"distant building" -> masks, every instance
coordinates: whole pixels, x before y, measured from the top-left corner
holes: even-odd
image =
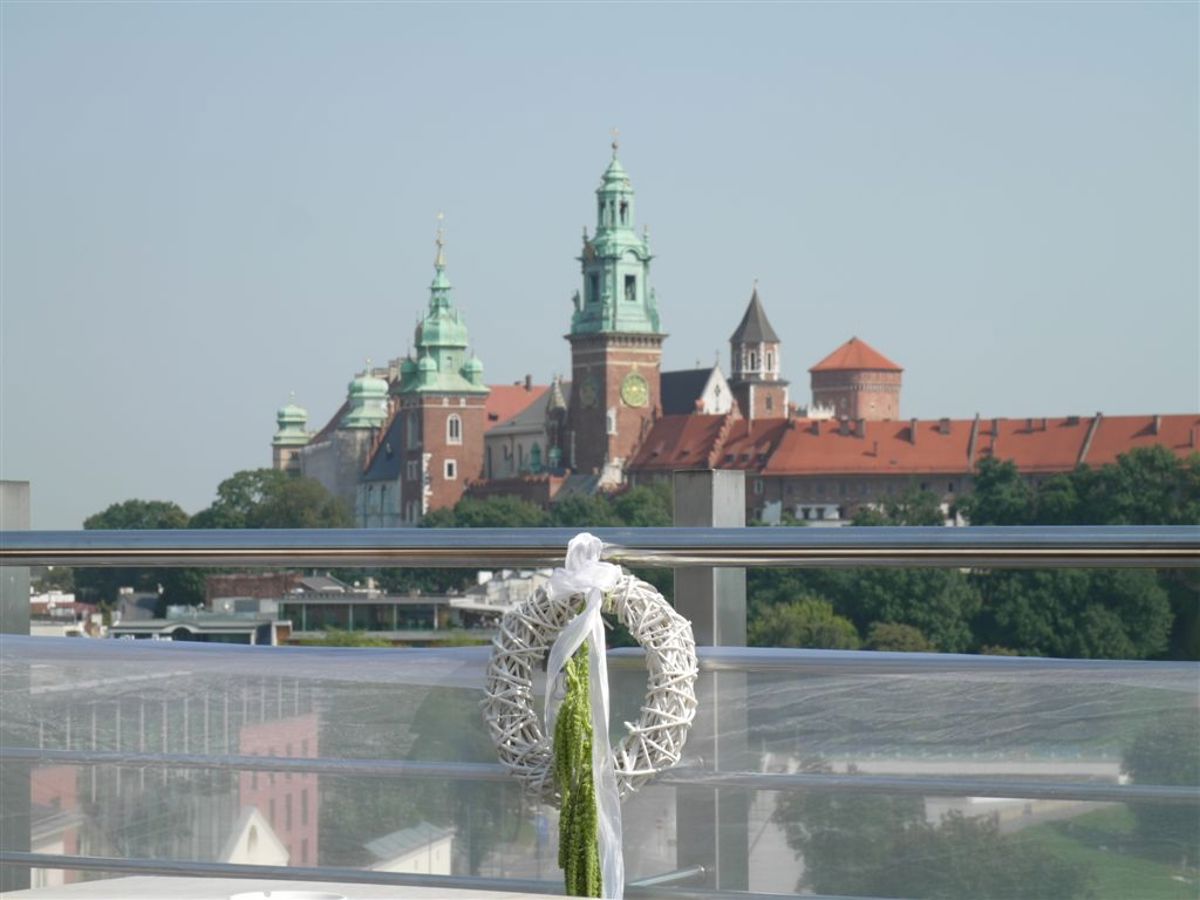
[[[730,339],[731,351],[731,383],[741,415],[748,419],[785,417],[788,413],[788,382],[781,377],[781,341],[768,320],[755,286],[745,314]]]
[[[1087,465],[1099,466],[1115,462],[1117,456],[1139,447],[1162,446],[1181,458],[1200,451],[1200,415],[1102,416],[1091,417],[1004,419],[947,419],[897,421],[790,419],[749,421],[717,416],[667,417],[658,422],[630,466],[635,484],[669,476],[672,469],[693,467],[736,468],[747,472],[747,509],[751,518],[777,519],[784,510],[799,520],[825,524],[845,524],[860,507],[883,505],[911,486],[938,495],[950,521],[951,508],[972,488],[975,469],[984,458],[1011,460],[1031,483]]]
[[[814,406],[831,408],[838,418],[875,420],[898,419],[900,415],[900,397],[902,368],[856,337],[852,338],[810,369],[812,400]]]
[[[274,616],[255,613],[247,614],[219,614],[188,606],[170,606],[165,617],[116,622],[107,629],[111,638],[146,639],[268,646],[277,646],[287,642],[291,635],[292,623]]]
[[[665,372],[661,374],[662,415],[698,414],[725,414],[733,409],[735,401],[731,387],[717,362],[713,367]]]
[[[570,379],[486,386],[478,358],[469,352],[466,325],[451,299],[440,229],[428,307],[414,335],[414,352],[380,370],[369,369],[351,382],[345,404],[315,436],[306,430],[307,414],[292,402],[278,411],[272,459],[277,468],[313,476],[351,504],[362,527],[413,527],[431,510],[452,506],[461,498],[515,497],[547,508],[567,497],[619,490],[691,467],[734,469],[746,472],[749,514],[777,522],[786,514],[814,523],[843,524],[861,506],[882,504],[910,483],[938,493],[948,513],[971,484],[975,465],[989,453],[1014,461],[1029,478],[1099,462],[1138,446],[1159,444],[1181,454],[1195,451],[1194,437],[1171,437],[1194,426],[1196,415],[1053,420],[1043,429],[1014,420],[901,420],[902,367],[860,338],[853,337],[811,366],[808,402],[794,396],[784,368],[784,342],[769,318],[757,283],[731,337],[728,380],[718,365],[662,372],[664,332],[650,270],[653,258],[647,230],[637,231],[634,190],[615,145],[595,193],[595,231],[583,230],[579,289],[574,292],[568,334],[571,362]],[[1136,434],[1120,422],[1143,422]]]
[[[365,844],[376,861],[370,868],[377,871],[412,874],[451,875],[455,829],[422,822],[417,825],[396,831]]]

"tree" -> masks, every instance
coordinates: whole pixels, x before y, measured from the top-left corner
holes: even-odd
[[[937,495],[927,490],[922,490],[914,484],[909,484],[901,494],[886,504],[882,510],[866,506],[858,508],[852,520],[852,524],[858,526],[941,526],[945,524],[946,516],[941,507],[940,500]]]
[[[894,854],[893,847],[896,837],[905,827],[923,821],[925,804],[921,798],[901,795],[816,791],[780,793],[772,819],[782,828],[787,843],[804,862],[804,875],[797,887],[797,891],[808,888],[820,894],[840,894],[865,897],[875,892],[874,888],[886,880]],[[824,762],[803,766],[809,772],[832,772],[832,767]],[[854,773],[856,769],[852,764],[847,771]]]
[[[1200,783],[1200,720],[1194,710],[1184,710],[1175,714],[1158,717],[1134,739],[1122,757],[1122,769],[1135,783],[1194,786]],[[1135,834],[1144,841],[1147,854],[1186,866],[1200,861],[1200,812],[1194,804],[1129,804],[1135,818]]]
[[[1012,461],[1004,461],[985,456],[979,463],[975,477],[972,493],[961,501],[961,507],[972,525],[1022,525],[1031,523],[1034,496],[1032,491]]]
[[[781,794],[773,818],[782,828],[788,844],[804,862],[804,875],[796,890],[809,889],[823,895],[931,898],[968,897],[976,898],[1079,897],[1088,895],[1089,872],[1013,835],[1001,834],[997,816],[969,818],[954,810],[935,825],[926,821],[923,799],[913,797],[821,791]],[[827,764],[811,767],[818,771],[832,771]]]
[[[937,650],[945,652],[965,652],[975,644],[972,624],[981,604],[979,592],[965,575],[956,570],[928,569],[861,569],[841,573],[836,582],[836,592],[828,592],[838,613],[847,617],[864,632],[875,622],[886,622],[912,626],[924,634]]]
[[[192,517],[190,524],[192,528],[327,528],[350,527],[353,523],[349,510],[317,481],[273,469],[241,470],[218,484],[216,500],[209,507]]]
[[[932,652],[935,648],[918,629],[909,625],[887,622],[875,622],[870,626],[865,647],[870,650],[904,652]]]
[[[130,587],[139,591],[158,591],[160,595],[156,613],[163,614],[167,605],[195,605],[203,602],[203,577],[200,570],[193,569],[120,567],[116,568],[76,568],[73,579],[82,599],[98,602],[110,607],[116,603],[120,587]],[[132,499],[111,505],[104,510],[85,519],[84,528],[88,530],[173,530],[187,527],[188,518],[183,509],[173,502],[164,501]]]
[[[1084,658],[1143,659],[1159,656],[1167,647],[1172,621],[1170,601],[1154,572],[1143,570],[1076,570],[996,571],[977,578],[985,602],[976,630],[979,643],[1011,648],[1021,655]]]
[[[749,643],[753,646],[780,647],[799,647],[825,649],[857,649],[861,643],[858,632],[850,621],[834,613],[832,605],[827,601],[811,596],[764,608],[749,624]]]
[[[430,528],[497,528],[510,527],[521,528],[542,527],[547,524],[547,516],[541,508],[527,501],[512,496],[499,496],[483,499],[465,497],[451,509],[430,511],[422,520],[421,527]]]
[[[876,891],[880,895],[924,898],[969,897],[981,900],[1039,897],[1065,900],[1090,895],[1091,873],[1080,864],[1060,858],[1048,850],[1024,840],[1019,835],[1001,834],[998,814],[970,818],[957,810],[951,810],[935,825],[922,821],[909,824],[896,835],[892,848],[892,861]]]

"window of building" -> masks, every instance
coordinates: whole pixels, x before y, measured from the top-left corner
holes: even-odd
[[[588,302],[598,302],[600,295],[600,283],[598,273],[591,273],[589,276],[589,293]]]
[[[606,433],[609,435],[617,435],[617,419],[615,409],[609,408],[606,414]]]
[[[448,480],[455,480],[457,476],[457,467],[456,460],[452,459],[449,459],[444,461],[444,477]]]
[[[948,485],[948,493],[954,493],[955,489],[955,487],[954,482],[949,482]]]
[[[462,444],[462,422],[460,416],[456,414],[451,414],[447,420],[447,442],[450,444]]]
[[[309,811],[308,791],[306,789],[301,791],[300,796],[300,823],[303,827],[308,825]]]
[[[624,279],[625,300],[629,301],[636,301],[636,275],[626,275]]]
[[[768,395],[765,399],[765,411],[769,412],[773,411],[773,398]]]
[[[764,491],[764,484],[762,479],[754,479],[753,486],[753,490],[754,494],[758,495],[762,495]]]
[[[285,794],[285,816],[284,827],[287,829],[291,829],[293,825],[292,813],[293,809],[292,798],[292,793]]]
[[[756,370],[758,367],[758,357],[756,351],[750,351],[748,355],[748,369],[752,371]]]
[[[308,839],[304,838],[301,842],[301,863],[309,863],[308,848]]]
[[[619,206],[620,223],[623,225],[627,224],[628,218],[628,202],[625,200],[621,200]]]
[[[766,368],[769,372],[774,370],[774,356],[773,352],[768,351],[766,354]]]

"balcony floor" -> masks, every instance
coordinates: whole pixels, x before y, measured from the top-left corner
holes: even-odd
[[[170,878],[158,876],[136,876],[85,882],[5,893],[5,897],[35,900],[162,900],[165,896],[175,900],[226,900],[238,894],[248,894],[256,899],[269,891],[279,900],[363,900],[430,900],[437,897],[446,900],[468,900],[473,897],[491,900],[551,900],[565,895],[530,894],[519,892],[487,892],[447,889],[298,881],[284,882],[244,879],[198,878]]]

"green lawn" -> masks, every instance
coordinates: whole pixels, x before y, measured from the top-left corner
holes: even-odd
[[[1196,900],[1200,895],[1200,873],[1194,870],[1184,872],[1175,867],[1137,855],[1133,835],[1133,816],[1127,808],[1120,806],[1095,811],[1067,820],[1033,826],[1019,832],[1020,840],[1034,842],[1065,860],[1083,865],[1091,871],[1093,879],[1092,888],[1096,900]]]

